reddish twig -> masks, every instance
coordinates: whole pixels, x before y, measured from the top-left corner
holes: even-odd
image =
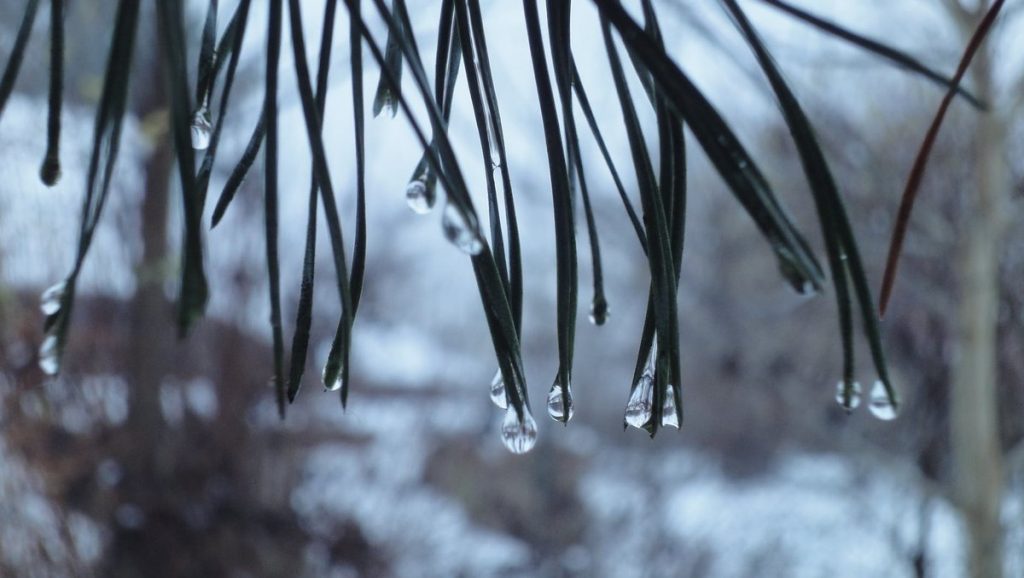
[[[879,309],[881,316],[885,314],[891,295],[910,217],[932,148],[948,109],[969,66],[982,42],[991,28],[1005,1],[996,0],[986,13],[970,40],[961,59],[956,72],[927,133],[910,172],[902,197],[892,235],[880,295]]]

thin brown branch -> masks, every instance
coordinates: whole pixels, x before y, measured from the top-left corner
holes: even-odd
[[[967,45],[951,84],[944,97],[927,133],[910,172],[902,197],[891,239],[880,295],[880,315],[884,316],[890,299],[896,276],[899,261],[912,210],[917,197],[930,154],[949,107],[960,83],[974,57],[1004,4],[1005,0],[996,0],[982,19]]]

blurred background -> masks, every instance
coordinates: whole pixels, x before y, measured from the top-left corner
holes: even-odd
[[[832,289],[812,299],[794,294],[778,274],[766,243],[691,140],[688,230],[679,295],[686,420],[680,432],[665,430],[655,439],[621,426],[646,303],[649,272],[590,133],[581,129],[584,159],[600,231],[611,317],[603,328],[585,323],[591,300],[589,246],[580,226],[580,312],[575,371],[576,417],[567,428],[549,421],[540,407],[556,369],[554,234],[543,138],[519,2],[491,1],[484,8],[524,242],[526,298],[522,343],[541,438],[532,453],[513,457],[498,440],[501,413],[487,398],[495,364],[469,260],[442,238],[439,211],[419,217],[407,208],[403,192],[420,153],[404,118],[368,119],[368,271],[356,328],[348,411],[317,382],[339,315],[327,234],[321,230],[312,353],[304,389],[283,422],[275,416],[259,163],[221,225],[206,234],[212,306],[192,336],[179,342],[173,325],[181,220],[153,7],[146,5],[133,67],[130,113],[109,202],[82,279],[62,375],[48,379],[38,368],[41,291],[64,277],[71,266],[92,132],[116,3],[104,0],[69,1],[63,180],[49,190],[37,178],[45,144],[48,17],[41,13],[19,81],[0,122],[0,575],[24,577],[318,576],[915,577],[1024,576],[1024,231],[1020,219],[1023,87],[1019,3],[1011,3],[966,81],[992,107],[985,115],[954,101],[927,173],[883,335],[892,371],[906,403],[898,420],[879,422],[862,407],[847,416],[833,399],[842,364]],[[943,90],[751,1],[746,7],[811,117],[848,205],[873,287],[877,287],[899,195]],[[816,248],[823,246],[799,162],[763,75],[717,1],[656,1],[670,51],[736,130]],[[951,73],[977,20],[976,2],[895,0],[806,2],[797,4],[914,54],[938,70]],[[281,252],[286,336],[292,332],[299,285],[310,165],[286,26],[282,68]],[[266,7],[255,1],[212,189],[217,195],[247,140],[262,103]],[[573,35],[577,63],[630,194],[635,194],[627,145],[592,4],[578,0]],[[325,134],[347,236],[354,227],[354,163],[347,42],[336,40]],[[451,126],[463,168],[484,199],[483,175],[469,98],[460,83]],[[410,2],[420,48],[431,59],[436,42],[437,2]],[[0,62],[9,54],[25,2],[0,1]],[[323,2],[303,2],[310,59],[315,62]],[[189,13],[193,65],[207,3],[196,0]],[[372,102],[377,68],[367,65],[367,102]],[[866,387],[876,379],[869,362],[857,376]],[[340,10],[336,38],[347,38],[347,14]],[[866,340],[858,338],[858,362],[867,362]],[[236,2],[221,1],[222,27]]]

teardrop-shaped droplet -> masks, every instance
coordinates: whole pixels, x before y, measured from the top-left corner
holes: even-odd
[[[605,324],[610,314],[610,310],[607,302],[603,297],[598,299],[596,296],[592,303],[589,319],[592,324],[599,326]]]
[[[477,255],[483,250],[483,244],[478,232],[472,222],[458,206],[450,202],[445,205],[442,221],[442,225],[445,237],[458,248],[469,255]]]
[[[837,384],[836,389],[836,402],[848,412],[850,412],[860,406],[862,394],[862,388],[860,383],[856,381],[852,382],[848,393],[844,381],[840,380]]]
[[[536,423],[528,408],[524,408],[521,420],[514,407],[510,406],[506,410],[501,429],[501,439],[506,448],[514,454],[522,454],[528,452],[534,447],[537,437]]]
[[[57,336],[52,334],[45,337],[40,347],[39,354],[39,365],[43,372],[49,375],[56,375],[60,368],[60,360],[58,342]]]
[[[663,404],[663,409],[661,423],[662,426],[669,426],[679,429],[680,427],[679,417],[676,411],[676,407],[674,391],[674,386],[669,385],[666,392]]]
[[[869,401],[869,410],[875,417],[881,420],[887,421],[895,419],[898,414],[897,408],[892,402],[882,381],[878,379],[874,384],[871,391]]]
[[[508,407],[508,403],[504,380],[500,368],[496,373],[490,385],[490,400],[501,409],[505,409]]]
[[[642,429],[650,420],[652,416],[653,404],[653,387],[654,383],[653,376],[649,375],[645,372],[633,389],[625,410],[625,420],[628,425],[635,428]]]
[[[210,144],[212,129],[212,123],[209,108],[204,105],[195,111],[192,118],[191,127],[191,143],[194,150],[206,150]]]
[[[425,177],[417,177],[408,183],[405,192],[407,204],[416,214],[426,214],[432,211],[435,201],[435,196],[429,191]]]
[[[547,399],[547,410],[550,417],[554,420],[559,422],[566,423],[571,420],[574,416],[575,411],[573,401],[571,385],[566,388],[568,395],[563,397],[563,390],[556,379],[549,392]],[[566,418],[566,400],[568,405],[568,414]]]
[[[61,304],[67,285],[67,281],[60,281],[47,289],[41,294],[40,301],[40,308],[43,313],[48,316],[56,314],[61,309]]]
[[[322,381],[326,391],[337,391],[341,389],[344,384],[343,373],[339,367],[336,374],[332,377],[329,374],[328,369],[326,365],[322,373]]]
[[[796,256],[786,247],[778,244],[775,248],[778,259],[778,264],[779,270],[783,277],[798,294],[806,296],[810,296],[814,294],[819,290],[814,281],[806,276]]]
[[[625,410],[625,422],[630,426],[641,429],[651,420],[653,409],[653,393],[657,353],[657,333],[652,342],[650,351],[640,378],[632,391]]]
[[[379,115],[382,111],[386,111],[389,117],[393,118],[396,116],[399,106],[399,100],[389,86],[381,86],[378,90],[373,107],[375,117]]]

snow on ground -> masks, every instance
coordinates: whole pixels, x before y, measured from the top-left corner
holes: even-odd
[[[371,542],[389,556],[395,575],[411,577],[448,576],[491,576],[522,567],[529,559],[529,551],[517,540],[473,524],[457,500],[423,484],[422,477],[425,459],[439,439],[432,434],[460,427],[474,427],[470,420],[452,420],[451,404],[442,402],[425,407],[421,404],[374,403],[369,400],[359,406],[360,417],[353,429],[361,429],[359,423],[373,426],[374,437],[368,446],[358,448],[324,446],[312,453],[305,466],[304,481],[292,494],[292,505],[314,531],[328,536],[333,519],[353,518]]]
[[[714,475],[697,477],[669,493],[663,513],[666,529],[683,540],[697,538],[715,546],[717,553],[729,552],[729,556],[716,557],[715,576],[730,577],[749,576],[758,563],[774,565],[776,573],[794,578],[828,576],[912,576],[909,554],[916,543],[920,492],[880,466],[866,473],[842,456],[812,456],[795,454],[784,459],[773,473],[764,478],[741,483],[724,480]],[[935,577],[960,576],[960,537],[953,509],[943,501],[937,501],[933,509],[929,551],[935,556],[929,561]]]
[[[14,575],[24,578],[62,578],[82,574],[82,568],[98,560],[102,551],[103,537],[102,528],[89,518],[78,513],[65,511],[46,494],[44,480],[26,464],[23,457],[11,451],[4,439],[0,436],[0,575]],[[12,389],[10,379],[0,372],[0,397],[6,397]],[[3,406],[0,404],[0,423],[3,417]]]
[[[293,506],[311,528],[327,536],[333,519],[355,519],[373,544],[391,557],[396,575],[546,576],[557,570],[571,576],[744,578],[750,576],[822,577],[913,576],[911,557],[917,544],[922,487],[898,467],[838,454],[810,454],[791,450],[766,475],[737,480],[723,474],[712,457],[685,448],[669,451],[619,446],[616,439],[599,439],[584,425],[575,425],[585,466],[576,489],[586,521],[582,540],[554,554],[537,552],[511,535],[473,520],[457,497],[422,483],[426,455],[453,435],[491,435],[487,418],[463,409],[460,422],[442,406],[477,407],[453,402],[400,402],[375,400],[350,411],[343,423],[360,413],[357,423],[378,424],[374,429],[353,428],[373,435],[363,448],[325,444],[308,456],[302,483],[292,493]],[[962,575],[962,536],[955,510],[944,498],[930,500],[928,549],[930,576],[951,578]],[[1007,504],[1007,520],[1018,505],[1012,497]],[[533,468],[527,462],[513,462],[510,467]],[[486,440],[481,453],[490,451]]]

